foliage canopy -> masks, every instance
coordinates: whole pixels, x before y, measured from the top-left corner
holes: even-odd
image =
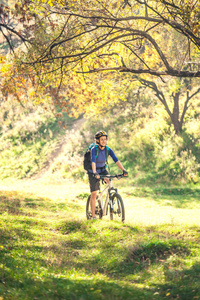
[[[26,46],[24,61],[35,69],[36,74],[44,68],[47,72],[58,72],[62,74],[73,68],[78,68],[80,72],[95,72],[105,70],[110,71],[131,72],[137,74],[168,75],[182,77],[200,77],[198,56],[200,44],[200,3],[195,0],[174,1],[154,0],[105,1],[101,0],[92,1],[88,0],[75,1],[71,0],[66,2],[61,0],[54,1],[50,0],[25,0],[20,3],[16,4],[13,12],[13,22],[17,17],[22,26],[12,24],[4,7],[1,11],[2,19],[0,27],[3,34],[12,50],[11,35],[15,34]],[[172,38],[177,40],[176,46],[182,59],[178,65],[174,64]]]
[[[200,77],[199,65],[200,33],[200,2],[193,0],[175,1],[155,0],[104,1],[100,0],[92,1],[88,0],[76,1],[72,0],[65,2],[61,0],[54,1],[50,0],[24,0],[17,3],[13,9],[3,6],[0,12],[1,16],[0,28],[3,36],[14,54],[11,60],[1,68],[3,76],[2,86],[4,95],[10,92],[19,100],[22,94],[41,102],[48,99],[53,99],[55,104],[62,106],[64,112],[73,114],[81,108],[83,112],[87,111],[87,107],[89,103],[90,109],[100,102],[105,106],[110,99],[114,101],[116,93],[121,100],[126,99],[121,87],[127,85],[131,77],[126,75],[143,75],[142,82],[150,79],[146,75],[153,75],[162,79],[166,74],[175,77],[186,77],[193,78]],[[132,88],[136,86],[133,79]],[[16,44],[18,48],[14,50]]]

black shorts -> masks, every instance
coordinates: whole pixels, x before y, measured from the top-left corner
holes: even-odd
[[[89,182],[90,186],[90,190],[91,192],[100,190],[100,180],[96,179],[93,175],[93,173],[88,172]],[[98,175],[108,175],[109,173],[108,174],[107,170],[105,170]]]

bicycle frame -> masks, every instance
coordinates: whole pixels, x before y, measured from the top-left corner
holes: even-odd
[[[102,214],[104,216],[106,215],[108,203],[109,203],[109,200],[111,196],[112,192],[113,191],[117,193],[117,189],[115,188],[113,188],[112,179],[110,179],[110,181],[103,190],[104,191],[100,192],[98,196],[99,196],[101,202]],[[106,193],[107,193],[105,202],[103,204],[103,198],[102,196]],[[113,208],[112,206],[112,202],[110,203],[111,207],[112,208]]]

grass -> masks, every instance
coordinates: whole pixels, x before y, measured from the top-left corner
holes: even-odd
[[[8,98],[7,101],[3,101],[0,105],[0,150],[1,154],[0,161],[0,179],[11,178],[19,179],[26,178],[30,178],[40,173],[44,168],[49,166],[58,155],[65,140],[65,136],[67,129],[71,129],[75,119],[65,115],[64,121],[60,119],[65,129],[60,125],[58,120],[53,113],[49,103],[48,102],[44,110],[43,107],[30,102],[24,104],[23,110],[18,102],[16,103],[12,98]]]
[[[183,299],[200,299],[200,248],[199,244],[200,218],[199,188],[177,188],[168,189],[160,187],[154,188],[127,187],[123,181],[117,183],[120,192],[124,199],[126,211],[126,220],[124,224],[107,220],[87,221],[85,217],[85,204],[88,193],[88,187],[85,183],[65,182],[55,183],[47,181],[34,180],[3,183],[0,188],[0,237],[0,299],[77,299],[81,300],[94,299]]]

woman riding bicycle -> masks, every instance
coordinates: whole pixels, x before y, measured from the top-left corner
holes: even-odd
[[[91,203],[92,219],[96,219],[95,215],[96,199],[98,190],[100,190],[100,176],[98,175],[108,175],[108,173],[106,169],[106,165],[107,155],[110,155],[118,167],[123,171],[123,175],[127,177],[128,173],[123,166],[114,153],[113,150],[107,147],[107,134],[106,132],[102,130],[103,131],[98,131],[95,135],[96,145],[98,146],[98,150],[95,146],[91,149],[91,164],[92,168],[88,172],[90,186],[91,196]],[[109,179],[105,178],[105,182],[109,184]],[[97,156],[97,150],[98,154]]]

